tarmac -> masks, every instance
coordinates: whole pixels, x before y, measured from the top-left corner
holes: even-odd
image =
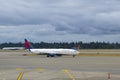
[[[0,80],[120,80],[120,57],[118,56],[77,56],[73,58],[72,56],[53,57],[49,57],[48,59],[45,55],[30,55],[24,56],[22,55],[26,53],[29,54],[28,52],[24,51],[0,51]]]

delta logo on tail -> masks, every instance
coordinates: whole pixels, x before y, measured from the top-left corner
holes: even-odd
[[[24,44],[26,49],[28,49],[31,53],[40,54],[44,54],[48,56],[46,57],[52,57],[66,55],[72,55],[74,57],[78,54],[79,54],[78,50],[74,49],[45,49],[47,48],[41,49],[36,49],[32,47],[30,42],[26,39],[25,38],[25,43]],[[80,46],[79,44],[78,49]]]
[[[25,44],[24,44],[26,49],[30,49],[31,48],[29,40],[28,42],[26,38],[25,40]]]

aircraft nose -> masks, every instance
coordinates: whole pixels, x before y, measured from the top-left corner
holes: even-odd
[[[79,51],[74,51],[75,54],[79,54]]]

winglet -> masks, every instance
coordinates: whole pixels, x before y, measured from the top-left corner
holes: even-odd
[[[78,50],[80,49],[80,45],[76,46],[78,47],[73,47],[73,49]]]
[[[80,43],[77,48],[78,51],[80,48]]]

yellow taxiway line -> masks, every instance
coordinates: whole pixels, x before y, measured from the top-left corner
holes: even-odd
[[[67,74],[69,75],[67,76],[69,76],[71,80],[75,80],[74,74],[73,76],[70,71],[71,70],[64,69],[66,70],[62,70]]]
[[[22,68],[16,68],[16,70],[25,70]]]
[[[17,79],[18,80],[22,80],[22,79],[24,72],[21,72]]]

